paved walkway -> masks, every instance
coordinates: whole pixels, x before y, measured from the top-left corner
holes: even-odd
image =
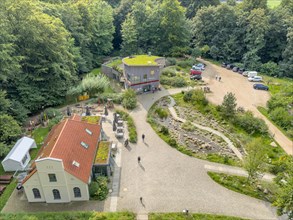
[[[138,133],[139,140],[137,144],[130,144],[131,150],[122,149],[122,160],[123,168],[121,173],[120,194],[118,202],[117,210],[129,210],[138,213],[161,212],[180,212],[184,209],[188,208],[191,212],[206,213],[214,213],[254,219],[278,219],[275,209],[269,203],[240,194],[227,189],[214,182],[207,174],[207,165],[218,166],[219,164],[209,162],[190,157],[181,153],[175,149],[169,146],[161,139],[157,135],[146,121],[147,112],[154,102],[164,96],[180,92],[182,89],[168,90],[170,91],[163,90],[154,94],[146,94],[139,96],[140,103],[137,109],[133,110],[130,114],[134,118]],[[145,144],[141,139],[142,134],[145,134]],[[141,163],[136,162],[139,155],[141,158]],[[143,203],[140,202],[140,197],[143,197]]]

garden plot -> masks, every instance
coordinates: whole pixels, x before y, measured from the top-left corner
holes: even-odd
[[[168,132],[170,139],[174,139],[178,145],[186,147],[194,156],[202,158],[207,158],[212,155],[216,155],[226,160],[231,159],[235,161],[239,161],[239,160],[232,150],[229,148],[227,143],[220,137],[208,131],[202,130],[193,125],[193,122],[199,124],[203,126],[209,127],[222,133],[225,130],[213,119],[209,119],[205,117],[199,112],[182,107],[176,105],[176,111],[178,116],[183,119],[187,121],[183,123],[174,119],[170,114],[166,114],[164,118],[159,112],[168,111],[168,103],[169,99],[164,98],[156,103],[156,106],[154,106],[155,112],[152,116],[158,127],[164,127],[168,128]]]

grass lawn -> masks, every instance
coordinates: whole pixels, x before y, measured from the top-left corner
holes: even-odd
[[[195,214],[191,213],[188,215],[181,213],[150,213],[149,216],[149,220],[244,220],[243,218],[228,216],[219,215],[207,214]]]
[[[268,182],[260,181],[260,182],[256,184],[252,184],[247,181],[247,177],[235,176],[219,173],[208,172],[208,174],[214,181],[227,188],[233,191],[240,193],[259,199],[270,202],[273,202],[275,198],[275,194],[277,189],[277,185],[276,184],[272,182]],[[268,189],[268,194],[264,193],[263,189]],[[262,190],[258,189],[257,185],[261,186]]]
[[[42,220],[46,219],[53,220],[89,220],[87,219],[96,220],[134,220],[136,216],[135,215],[134,213],[128,212],[114,212],[110,213],[102,212],[43,212],[39,213],[22,213],[0,214],[0,219],[3,220],[29,220],[27,219],[36,220]]]
[[[90,72],[85,75],[90,74],[97,75],[101,73],[101,66],[100,68],[96,68],[94,69]]]
[[[82,119],[82,121],[86,121],[87,123],[94,124],[99,124],[100,120],[100,116],[83,116]]]
[[[136,55],[134,56],[132,57],[134,58],[124,58],[123,60],[126,64],[131,65],[159,65],[154,61],[158,58],[160,57],[156,56],[140,55]]]
[[[14,180],[8,185],[7,185],[5,190],[1,196],[0,199],[0,211],[1,211],[10,197],[12,193],[16,187],[17,184],[15,180]],[[0,219],[2,220],[2,218],[0,214]]]
[[[120,59],[114,59],[114,60],[108,63],[107,62],[107,66],[111,67],[118,66],[122,64],[122,60]]]
[[[293,79],[287,78],[277,78],[264,75],[262,75],[263,77],[264,82],[269,86],[269,90],[270,94],[274,95],[275,94],[280,92],[282,88],[282,87],[286,86],[293,87]]]
[[[268,0],[267,3],[269,8],[274,8],[280,5],[281,1],[282,0]]]
[[[37,128],[33,131],[32,136],[32,138],[36,141],[37,147],[36,149],[31,149],[30,151],[30,155],[32,160],[35,159],[36,156],[39,150],[43,143],[49,132],[49,128],[47,127],[41,127],[41,126]]]

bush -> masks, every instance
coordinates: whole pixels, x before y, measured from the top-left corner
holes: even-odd
[[[208,102],[203,91],[199,89],[194,89],[196,90],[190,90],[184,93],[183,100],[186,102],[192,102],[193,104],[204,105],[202,106],[207,106]]]
[[[166,76],[162,75],[160,79],[161,83],[161,84],[166,85],[172,86],[175,87],[179,87],[179,88],[187,86],[187,84],[186,80],[182,77],[174,77],[170,78]]]
[[[289,129],[293,120],[293,116],[289,114],[289,112],[285,109],[281,107],[277,107],[269,113],[269,117],[277,124],[283,128],[285,129]]]
[[[163,69],[161,74],[165,76],[172,77],[176,76],[176,70],[173,68],[165,68]]]
[[[169,66],[176,65],[177,62],[175,58],[167,58],[166,61],[166,66]]]
[[[271,61],[268,62],[263,64],[262,64],[260,69],[261,73],[271,76],[279,75],[278,74],[280,71],[277,70],[279,69],[277,64]]]
[[[239,115],[235,118],[234,123],[237,127],[238,126],[244,130],[248,133],[253,134],[253,133],[262,134],[266,134],[268,130],[267,126],[263,120],[258,118],[254,117],[252,113],[248,111],[243,114]]]
[[[99,98],[102,102],[103,100],[103,103],[106,103],[108,99],[112,99],[113,101],[113,103],[117,104],[121,104],[123,100],[123,94],[119,93],[106,93],[108,94],[103,94],[99,95],[98,100]]]
[[[89,191],[90,197],[95,197],[96,193],[98,190],[99,186],[97,182],[96,181],[92,181],[89,186]]]
[[[62,115],[57,117],[56,117],[50,120],[48,124],[49,131],[50,130],[51,130],[53,126],[57,124],[62,120],[63,116]]]
[[[178,145],[177,146],[177,141],[173,138],[171,138],[168,140],[168,144],[173,147],[177,147]]]
[[[100,175],[97,179],[98,187],[98,189],[95,194],[97,199],[101,201],[106,199],[108,194],[108,188],[107,183],[108,185],[108,181],[107,177],[101,176]]]
[[[190,59],[189,60],[179,61],[177,64],[178,66],[182,68],[186,68],[190,67],[191,68],[195,61]]]
[[[49,108],[45,110],[46,116],[48,119],[52,119],[56,117],[62,117],[62,114],[60,110],[59,109]]]
[[[119,110],[116,110],[116,113],[120,114],[123,120],[127,121],[129,136],[129,141],[132,143],[136,143],[137,141],[137,136],[136,127],[132,118],[127,112]]]
[[[137,102],[136,95],[135,91],[131,89],[127,89],[123,94],[123,99],[122,104],[124,108],[132,110],[133,109],[137,106]]]
[[[159,118],[163,119],[168,117],[168,115],[169,115],[167,110],[160,107],[159,107],[157,108],[156,108],[155,112],[159,117]]]
[[[165,135],[169,135],[169,131],[167,127],[163,126],[162,126],[160,130],[160,134],[161,133]]]
[[[194,125],[189,121],[184,122],[181,126],[181,128],[187,131],[194,131],[196,129]]]

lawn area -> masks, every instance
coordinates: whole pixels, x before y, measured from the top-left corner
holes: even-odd
[[[282,0],[268,0],[267,3],[269,8],[274,8],[280,5],[281,1]]]
[[[243,218],[228,216],[219,215],[207,214],[195,214],[191,213],[188,215],[181,213],[150,213],[149,216],[149,220],[244,220]]]
[[[132,58],[128,57],[129,58],[124,58],[123,60],[126,64],[131,65],[159,65],[154,61],[158,58],[160,57],[156,56],[140,55],[134,55],[136,56],[132,56]]]
[[[86,121],[87,123],[94,124],[99,124],[100,120],[100,116],[83,116],[82,119],[82,121]]]
[[[52,220],[90,220],[88,219],[95,220],[134,220],[136,216],[135,215],[134,213],[128,212],[113,212],[109,213],[101,212],[45,212],[41,213],[22,213],[0,214],[0,219],[3,220],[29,220],[27,219],[36,220],[43,220],[47,219]]]
[[[247,181],[247,177],[235,176],[219,173],[208,172],[208,174],[214,181],[223,186],[233,191],[240,193],[259,199],[270,202],[273,202],[275,198],[275,194],[277,190],[277,186],[275,183],[271,182],[267,182],[261,181],[257,183],[253,184]],[[267,193],[264,192],[264,189],[266,189]]]
[[[94,69],[90,72],[85,75],[90,74],[97,75],[101,73],[101,66],[100,68],[96,68]]]
[[[1,196],[0,199],[0,212],[3,209],[6,203],[10,197],[12,193],[16,187],[17,183],[14,179],[9,185],[7,185],[5,190]],[[2,220],[2,218],[0,214],[0,219]]]
[[[105,141],[101,141],[99,144],[98,149],[95,160],[95,164],[106,164],[108,162],[110,146],[111,142]]]
[[[122,64],[122,60],[118,58],[116,59],[114,59],[110,62],[105,65],[111,67],[122,65],[120,64]]]
[[[32,136],[32,138],[36,141],[37,147],[36,149],[31,149],[30,151],[30,155],[32,160],[35,159],[36,156],[39,150],[43,143],[49,132],[49,127],[41,127],[41,126],[37,128],[33,131]]]
[[[263,76],[263,80],[269,87],[270,94],[274,95],[275,94],[279,93],[283,87],[287,86],[289,87],[293,87],[293,79],[287,78],[277,78],[264,75],[261,76]]]

